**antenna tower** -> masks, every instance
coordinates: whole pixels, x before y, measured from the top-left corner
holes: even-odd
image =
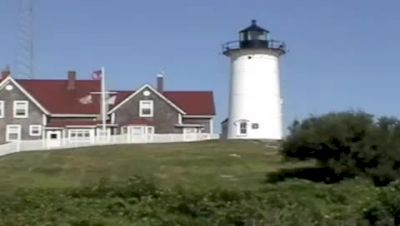
[[[17,76],[26,77],[32,79],[34,78],[34,33],[33,29],[34,25],[34,0],[20,0],[20,8],[19,10],[20,16],[18,36],[18,42],[17,65],[16,64],[17,71]]]

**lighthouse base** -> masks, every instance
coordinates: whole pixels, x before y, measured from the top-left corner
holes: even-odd
[[[281,133],[272,133],[267,130],[267,132],[265,133],[260,133],[258,132],[258,128],[251,128],[251,123],[247,122],[249,121],[238,122],[231,124],[230,123],[228,119],[225,119],[221,124],[221,139],[236,140],[253,140],[262,141],[268,143],[280,143],[283,139],[283,137]],[[252,131],[253,129],[257,130],[257,132]]]

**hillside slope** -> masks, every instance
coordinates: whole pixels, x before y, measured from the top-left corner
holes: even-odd
[[[0,192],[9,192],[21,187],[28,188],[59,188],[83,186],[93,184],[102,179],[113,181],[126,181],[130,176],[139,175],[151,178],[157,183],[167,186],[177,185],[199,189],[221,186],[255,189],[261,186],[266,173],[282,168],[288,168],[300,165],[283,163],[275,151],[267,148],[264,143],[252,142],[231,142],[209,141],[208,142],[190,143],[168,144],[124,145],[96,147],[62,150],[18,153],[0,158]]]

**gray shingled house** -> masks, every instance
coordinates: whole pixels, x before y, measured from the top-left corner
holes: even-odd
[[[98,134],[101,124],[99,120],[100,110],[100,80],[77,80],[75,71],[68,72],[67,80],[14,79],[8,70],[1,72],[0,87],[0,143],[21,140],[48,139],[55,140],[65,138],[80,140],[94,137]],[[157,84],[155,88],[147,84],[135,90],[123,91],[117,90],[109,92],[108,100],[114,100],[108,104],[106,128],[109,134],[125,134],[129,135],[152,134],[189,134],[198,133],[213,134],[213,119],[215,115],[215,109],[212,91],[165,91],[163,85],[163,77],[157,77]]]

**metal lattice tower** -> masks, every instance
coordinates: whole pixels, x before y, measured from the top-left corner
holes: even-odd
[[[19,8],[20,17],[18,35],[18,49],[16,63],[16,75],[20,77],[34,78],[34,28],[33,30],[34,24],[34,0],[20,0],[20,10]]]

